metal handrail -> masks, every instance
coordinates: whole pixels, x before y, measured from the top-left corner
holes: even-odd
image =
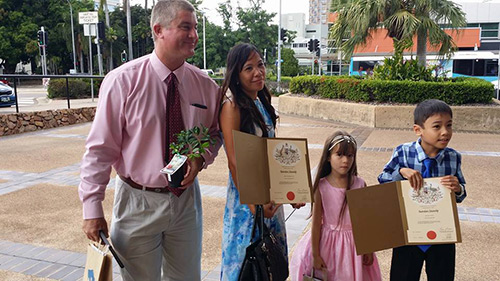
[[[53,78],[57,78],[62,79],[63,77],[66,81],[66,92],[68,109],[70,109],[70,105],[69,84],[69,78],[82,78],[99,79],[103,79],[105,76],[91,75],[80,74],[70,75],[31,75],[9,74],[0,74],[0,77],[7,78],[13,78],[14,84],[14,92],[16,104],[16,113],[19,113],[18,97],[17,90],[17,79],[30,79]],[[93,91],[93,87],[91,90]]]
[[[92,75],[81,74],[69,75],[28,75],[22,74],[24,75],[16,74],[0,74],[0,77],[5,78],[13,78],[14,82],[14,92],[16,104],[16,113],[19,113],[18,99],[17,90],[17,84],[16,79],[32,79],[51,78],[66,79],[66,92],[68,108],[69,110],[70,108],[69,81],[68,79],[73,78],[83,78],[98,79],[102,79],[106,76]],[[223,79],[221,78],[211,78],[216,82],[221,83]],[[93,92],[93,87],[92,90]]]

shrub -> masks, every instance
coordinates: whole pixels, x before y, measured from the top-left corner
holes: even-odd
[[[90,87],[90,78],[88,84],[82,79],[68,79],[69,91],[69,96],[73,99],[78,98],[82,98],[91,96]],[[51,79],[47,90],[48,94],[48,98],[67,98],[66,89],[66,79]]]
[[[346,99],[358,102],[390,102],[414,104],[430,98],[435,98],[440,99],[450,104],[457,105],[475,103],[490,103],[493,96],[493,85],[485,80],[473,78],[463,78],[437,82],[402,80],[404,81],[390,80],[368,79],[361,79],[346,77],[325,76],[321,77],[317,76],[302,76],[293,78],[290,84],[290,92],[295,93],[303,93],[307,95],[319,95],[325,98],[338,99]]]

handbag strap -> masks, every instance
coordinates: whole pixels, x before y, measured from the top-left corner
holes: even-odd
[[[257,229],[260,229],[259,234],[259,238],[262,239],[264,234],[264,232],[268,232],[267,226],[264,223],[263,210],[262,205],[256,205],[256,208],[254,218],[254,223],[252,228],[251,241],[253,241],[255,237],[255,233]]]

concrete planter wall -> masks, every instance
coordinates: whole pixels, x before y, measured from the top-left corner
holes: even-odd
[[[85,108],[67,109],[20,113],[0,115],[0,136],[10,135],[20,133],[58,127],[91,121],[94,119],[96,108],[94,107]]]
[[[298,115],[344,122],[363,126],[379,128],[392,128],[407,129],[413,127],[413,111],[416,106],[400,106],[372,105],[353,103],[347,103],[329,100],[293,96],[288,93],[279,97],[279,112],[287,114],[294,114]],[[454,116],[453,125],[454,129],[461,130],[479,131],[500,133],[500,106],[452,106]]]

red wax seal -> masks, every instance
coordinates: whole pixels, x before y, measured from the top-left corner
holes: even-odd
[[[295,194],[292,192],[288,192],[286,196],[287,196],[288,200],[289,200],[291,201],[295,199]]]
[[[433,231],[428,231],[427,233],[427,237],[432,240],[434,240],[437,236],[437,234]]]

